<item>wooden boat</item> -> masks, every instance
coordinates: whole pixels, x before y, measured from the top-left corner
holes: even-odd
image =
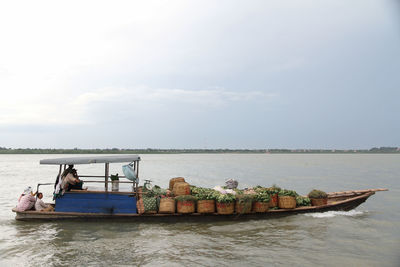
[[[55,198],[55,211],[51,212],[43,212],[31,210],[27,211],[17,211],[15,208],[11,210],[16,213],[16,220],[48,220],[71,219],[82,219],[86,220],[95,219],[123,219],[131,221],[170,221],[174,222],[185,221],[222,221],[260,219],[266,219],[281,216],[285,216],[303,213],[334,211],[348,211],[355,208],[364,202],[378,191],[387,191],[387,189],[373,189],[349,191],[335,192],[328,193],[328,204],[320,206],[304,206],[293,209],[284,209],[270,210],[264,213],[237,214],[225,215],[221,215],[216,213],[210,214],[201,214],[197,213],[187,214],[138,214],[136,211],[136,204],[138,197],[138,179],[130,182],[118,182],[132,184],[132,191],[109,191],[109,164],[119,162],[131,162],[137,178],[139,175],[139,165],[140,157],[136,155],[122,155],[124,156],[81,157],[41,160],[40,164],[48,164],[59,165],[59,175],[61,175],[63,167],[66,168],[66,165],[77,164],[105,163],[105,176],[82,175],[79,177],[104,178],[104,191],[82,190],[74,190],[67,192],[60,198]],[[39,183],[37,189],[42,185],[54,185],[54,183]],[[93,182],[99,183],[99,181],[85,181],[85,184]]]

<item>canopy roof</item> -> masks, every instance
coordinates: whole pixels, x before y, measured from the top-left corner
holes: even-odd
[[[40,164],[56,165],[60,165],[64,164],[68,165],[81,164],[104,163],[120,163],[136,161],[140,161],[140,156],[136,155],[132,155],[128,154],[130,155],[123,155],[101,156],[97,156],[97,155],[81,157],[58,158],[50,159],[46,159],[40,160]]]

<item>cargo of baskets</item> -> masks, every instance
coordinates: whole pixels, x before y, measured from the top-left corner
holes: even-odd
[[[156,185],[150,189],[146,187],[139,187],[140,197],[137,202],[137,206],[139,214],[146,213],[157,213],[171,214],[175,213],[188,214],[194,213],[205,214],[216,214],[226,215],[235,214],[239,215],[253,213],[265,213],[277,209],[293,209],[300,206],[321,205],[326,205],[327,194],[319,190],[312,190],[307,197],[300,196],[293,190],[282,189],[275,185],[268,187],[256,186],[252,188],[241,189],[237,188],[230,189],[226,186],[216,186],[213,188],[200,187],[191,185],[182,177],[171,178],[169,185],[169,189],[163,189]],[[234,181],[236,186],[237,180],[230,180]]]

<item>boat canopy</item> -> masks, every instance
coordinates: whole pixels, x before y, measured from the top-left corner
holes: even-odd
[[[121,155],[103,156],[99,156],[93,155],[95,156],[75,157],[64,158],[44,159],[40,160],[40,164],[55,165],[64,165],[62,164],[68,165],[81,164],[104,163],[123,163],[136,161],[140,161],[140,157],[141,156],[128,154],[129,155]]]

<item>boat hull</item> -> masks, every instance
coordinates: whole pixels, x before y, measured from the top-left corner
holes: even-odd
[[[353,209],[365,202],[375,192],[369,192],[344,198],[342,197],[332,197],[326,206],[309,206],[292,209],[286,209],[270,210],[264,213],[237,214],[225,215],[221,215],[216,213],[208,214],[193,213],[191,214],[148,214],[126,213],[117,214],[103,213],[62,212],[45,212],[29,211],[19,212],[13,209],[16,214],[16,219],[28,221],[33,220],[87,220],[110,219],[118,219],[131,221],[146,222],[152,221],[155,222],[186,222],[190,221],[197,222],[201,221],[205,222],[222,221],[237,221],[248,220],[267,219],[298,214],[305,213],[335,211],[348,211]]]
[[[96,192],[78,191],[76,192],[67,192],[61,197],[56,199],[55,208],[55,212],[95,213],[104,214],[133,214],[137,212],[136,203],[136,198],[133,193],[127,194],[129,193],[103,192]]]

